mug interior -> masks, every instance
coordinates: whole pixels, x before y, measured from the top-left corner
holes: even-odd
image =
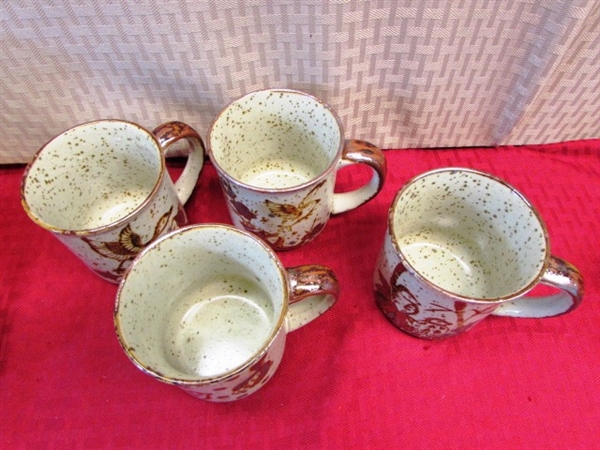
[[[274,189],[296,187],[317,178],[337,162],[342,148],[342,131],[337,117],[326,105],[310,95],[295,91],[283,90],[267,90],[251,93],[231,103],[217,118],[211,128],[209,138],[210,154],[214,164],[234,180],[251,187]]]
[[[225,225],[196,225],[177,230],[152,244],[134,261],[118,292],[115,320],[120,342],[130,357],[140,368],[166,381],[190,381],[222,377],[242,368],[265,349],[281,326],[286,311],[287,283],[283,270],[274,253],[264,244],[247,233]]]
[[[409,267],[423,278],[437,287],[465,299],[494,300],[512,298],[522,294],[533,287],[541,275],[549,254],[547,234],[545,227],[535,210],[520,193],[507,184],[488,174],[466,169],[444,169],[425,174],[408,183],[395,199],[390,216],[390,226],[397,249]]]
[[[22,187],[22,196],[25,209],[34,221],[47,228],[59,231],[86,231],[113,224],[139,208],[152,193],[161,178],[164,168],[163,156],[157,141],[150,133],[135,124],[113,120],[84,124],[73,128],[55,137],[42,148],[27,168]]]

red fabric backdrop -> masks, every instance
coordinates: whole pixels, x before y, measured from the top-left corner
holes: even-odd
[[[600,447],[600,139],[540,146],[447,150],[387,150],[390,171],[384,190],[375,200],[358,209],[332,218],[321,235],[307,246],[279,255],[286,266],[313,262],[331,266],[341,282],[341,298],[330,312],[289,336],[283,362],[273,379],[257,394],[230,404],[212,404],[198,400],[174,387],[162,384],[141,373],[131,364],[119,346],[113,329],[112,312],[116,287],[94,275],[59,242],[27,218],[18,200],[22,167],[0,167],[1,210],[0,401],[0,445],[4,448],[133,448],[388,449],[392,448],[581,449]],[[570,315],[541,320],[490,317],[465,334],[439,342],[415,339],[395,329],[376,308],[372,291],[372,274],[386,225],[387,211],[395,193],[410,178],[425,171],[446,166],[470,167],[494,173],[520,189],[540,211],[549,228],[553,253],[575,264],[585,277],[586,291],[582,306]],[[214,168],[206,164],[195,193],[186,207],[192,222],[230,222]],[[338,186],[344,190],[365,178],[366,171],[347,168],[340,173]],[[182,169],[177,163],[172,169],[174,175]]]

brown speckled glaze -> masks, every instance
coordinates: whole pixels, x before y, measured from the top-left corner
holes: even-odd
[[[34,222],[51,232],[96,273],[106,280],[117,283],[121,278],[134,257],[150,242],[162,235],[188,222],[183,206],[191,194],[203,165],[204,147],[200,136],[190,127],[180,122],[165,123],[156,129],[157,137],[136,124],[118,120],[102,120],[76,126],[55,137],[39,150],[24,172],[21,188],[21,198],[24,209]],[[184,172],[174,185],[166,170],[164,152],[172,143],[183,138],[189,143],[190,154]]]
[[[277,250],[285,250],[300,246],[314,239],[325,226],[330,215],[348,211],[361,205],[373,198],[382,189],[386,174],[386,162],[383,154],[379,148],[367,142],[355,140],[344,140],[342,127],[338,117],[326,104],[305,93],[281,89],[269,89],[248,94],[233,102],[220,113],[209,131],[209,155],[218,172],[234,225],[257,234]],[[365,164],[372,169],[371,179],[366,185],[347,193],[334,193],[336,170],[351,164]]]
[[[378,305],[387,318],[401,330],[420,338],[445,338],[467,330],[490,314],[520,317],[551,317],[571,311],[580,304],[583,294],[583,282],[577,268],[550,254],[546,228],[538,214],[525,198],[512,187],[491,175],[468,169],[449,168],[431,171],[413,179],[397,194],[390,209],[388,228],[374,275],[375,294]],[[542,298],[525,297],[539,282],[557,287],[560,293]]]
[[[232,401],[254,393],[272,377],[282,358],[287,333],[302,326],[318,317],[333,305],[339,294],[338,282],[330,269],[322,266],[308,265],[285,269],[271,248],[252,234],[226,225],[190,225],[170,233],[153,242],[137,256],[119,288],[114,316],[116,331],[123,349],[134,364],[145,373],[163,382],[174,385],[201,399],[218,402]]]

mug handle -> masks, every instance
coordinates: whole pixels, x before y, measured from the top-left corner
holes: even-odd
[[[365,164],[371,168],[372,172],[372,176],[369,182],[361,187],[349,192],[334,194],[332,214],[338,214],[355,208],[367,202],[373,198],[382,190],[387,171],[387,164],[382,150],[369,142],[358,140],[348,139],[345,143],[338,169],[357,163]]]
[[[203,167],[205,155],[205,147],[201,137],[193,128],[182,122],[176,121],[172,121],[163,124],[154,129],[153,133],[157,139],[166,156],[170,146],[181,139],[187,140],[189,144],[187,152],[182,153],[181,156],[189,156],[183,171],[175,183],[175,187],[178,197],[182,204],[185,204],[191,195]]]
[[[336,301],[339,295],[339,284],[333,272],[330,268],[319,265],[302,265],[287,269],[291,292],[290,293],[289,307],[287,315],[288,331],[293,331],[305,325],[318,317],[331,308]]]
[[[557,316],[571,312],[578,307],[582,300],[584,287],[583,279],[577,268],[571,264],[555,256],[551,256],[549,264],[540,281],[543,284],[559,289],[558,293],[552,295],[537,297],[524,297],[503,303],[492,313],[493,315],[529,318],[540,318]]]

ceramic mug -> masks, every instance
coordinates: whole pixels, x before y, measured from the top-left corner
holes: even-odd
[[[390,208],[386,235],[374,275],[374,282],[377,304],[388,319],[401,330],[421,338],[444,338],[467,330],[489,315],[537,318],[550,317],[570,312],[580,304],[583,294],[583,282],[580,274],[574,266],[551,254],[547,230],[537,211],[517,190],[494,176],[470,169],[446,168],[425,173],[408,182],[397,194]],[[557,288],[557,293],[539,297],[526,296],[539,282]]]
[[[157,240],[139,254],[119,287],[114,315],[116,332],[122,347],[132,362],[145,373],[160,381],[177,386],[192,395],[208,401],[221,402],[236,400],[256,392],[273,376],[282,358],[287,334],[313,320],[330,308],[338,297],[339,287],[333,272],[324,266],[308,265],[285,269],[271,248],[252,234],[228,225],[205,224],[184,227]]]
[[[75,126],[52,139],[39,150],[24,172],[21,188],[21,198],[24,209],[35,223],[48,230],[72,251],[91,269],[102,278],[115,283],[120,280],[134,257],[149,243],[158,237],[188,222],[183,206],[190,196],[195,186],[204,162],[204,145],[198,133],[182,122],[165,123],[151,132],[134,123],[118,120],[101,120]],[[166,169],[165,152],[176,140],[188,144],[189,156],[183,172],[174,184]]]
[[[314,239],[324,227],[330,215],[347,211],[362,205],[378,194],[382,188],[386,173],[386,161],[380,149],[365,141],[345,140],[342,126],[335,112],[323,102],[306,93],[283,89],[268,89],[247,94],[228,105],[218,116],[211,126],[207,143],[209,157],[217,170],[234,226],[256,233],[278,251],[300,246]],[[340,168],[357,163],[364,164],[371,169],[371,177],[368,183],[350,192],[334,193],[336,174]]]

